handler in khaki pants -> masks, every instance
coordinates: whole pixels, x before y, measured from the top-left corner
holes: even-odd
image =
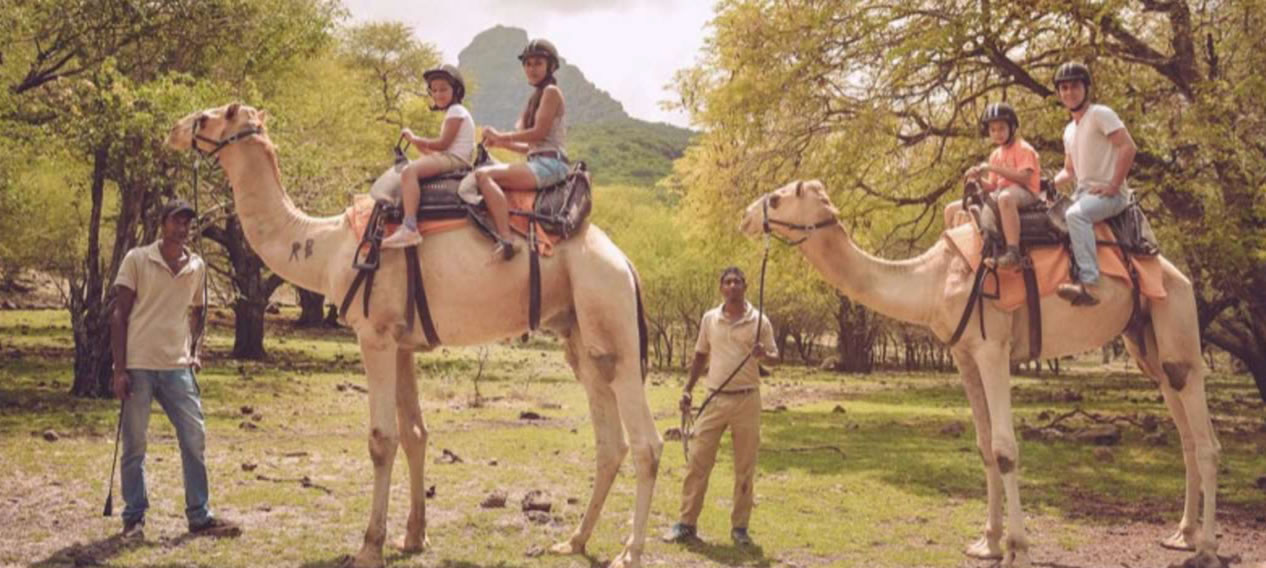
[[[693,388],[706,367],[708,371],[705,385],[710,393],[715,392],[694,427],[684,482],[680,519],[663,538],[670,542],[683,542],[697,538],[697,521],[702,509],[709,479],[724,430],[730,427],[733,444],[735,473],[731,537],[740,547],[753,545],[747,529],[754,500],[754,483],[760,439],[759,427],[761,404],[758,361],[772,363],[777,361],[778,354],[769,320],[745,300],[746,282],[743,272],[738,267],[728,267],[721,272],[720,289],[725,303],[703,314],[695,357],[680,403],[684,412],[690,412]],[[760,343],[755,341],[759,321]],[[732,372],[734,377],[721,388]]]

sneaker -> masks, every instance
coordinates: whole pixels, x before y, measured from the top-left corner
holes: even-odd
[[[734,527],[731,532],[731,538],[736,545],[742,547],[754,546],[754,543],[745,527]]]
[[[144,519],[133,521],[125,521],[123,529],[120,535],[123,540],[128,541],[140,541],[144,539]]]
[[[411,230],[401,226],[394,233],[383,240],[381,244],[382,248],[404,248],[417,245],[422,243],[423,237],[415,230]]]
[[[661,538],[664,542],[677,543],[683,543],[697,539],[697,532],[695,526],[677,522]]]
[[[1063,283],[1058,286],[1057,291],[1058,296],[1068,301],[1074,306],[1085,306],[1087,307],[1096,305],[1100,302],[1091,292],[1093,286],[1083,283]]]
[[[196,526],[189,526],[189,533],[194,536],[201,536],[234,538],[240,536],[242,532],[241,527],[236,523],[216,517],[213,517],[204,523]]]

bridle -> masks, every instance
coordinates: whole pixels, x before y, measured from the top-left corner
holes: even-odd
[[[817,230],[839,224],[839,219],[832,217],[813,224],[797,224],[770,218],[769,211],[769,199],[774,192],[768,192],[761,198],[762,208],[762,228],[767,240],[771,236],[790,246],[798,246],[810,238]],[[803,237],[793,240],[773,232],[771,226],[777,226],[804,233]],[[797,182],[796,193],[801,195],[803,182]]]
[[[250,124],[242,130],[229,136],[217,140],[203,136],[198,133],[204,123],[209,117],[204,114],[196,118],[192,127],[191,149],[201,158],[215,157],[222,149],[234,143],[263,132],[260,127]],[[199,141],[215,146],[209,151],[203,151],[198,145]]]

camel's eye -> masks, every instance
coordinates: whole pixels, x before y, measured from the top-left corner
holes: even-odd
[[[771,208],[777,208],[780,202],[780,195],[776,194],[772,194],[767,198],[768,206]]]

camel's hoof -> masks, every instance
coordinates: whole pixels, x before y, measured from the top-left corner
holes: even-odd
[[[612,560],[608,566],[608,568],[640,568],[642,565],[640,561],[640,555],[635,555],[630,551],[626,549],[622,553]]]
[[[1195,550],[1194,544],[1185,532],[1181,529],[1169,537],[1160,541],[1160,545],[1165,548],[1174,550],[1191,551]]]
[[[583,555],[585,552],[585,544],[581,543],[575,543],[571,540],[567,540],[555,544],[550,547],[549,552],[555,555]]]
[[[990,542],[987,537],[982,537],[977,541],[969,546],[963,551],[966,556],[977,559],[986,560],[999,560],[1003,558],[1003,553],[1000,544],[996,542]]]
[[[1006,560],[1002,565],[1006,568],[1029,568],[1031,564],[1027,550],[1021,550],[1014,552],[1009,552],[1006,556]]]
[[[373,558],[363,558],[359,555],[354,557],[350,556],[345,556],[342,562],[339,564],[340,568],[385,568],[385,563],[381,557]]]
[[[1228,566],[1216,553],[1208,551],[1202,551],[1184,561],[1181,566],[1183,568],[1227,568]]]
[[[410,554],[414,554],[421,553],[430,548],[429,538],[423,536],[420,540],[410,539],[403,539],[395,543],[395,548],[403,553]]]

